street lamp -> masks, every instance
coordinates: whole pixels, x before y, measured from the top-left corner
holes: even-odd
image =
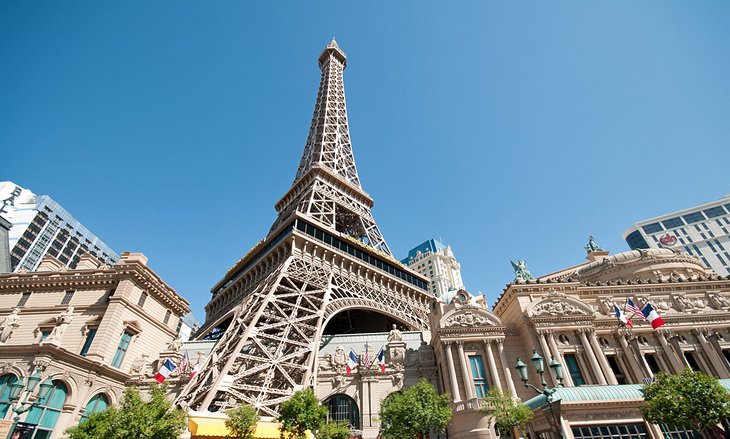
[[[519,373],[521,381],[523,382],[525,386],[533,389],[539,394],[545,395],[548,403],[551,403],[555,392],[559,387],[563,387],[563,383],[562,364],[552,358],[549,364],[549,366],[554,372],[559,382],[555,387],[551,388],[547,387],[547,383],[544,374],[544,359],[534,350],[530,360],[540,376],[541,380],[542,390],[527,382],[528,380],[527,365],[518,357],[515,367]]]
[[[33,407],[38,405],[46,398],[53,387],[52,379],[48,378],[42,382],[36,396],[34,393],[41,380],[40,374],[37,370],[34,374],[29,377],[27,385],[23,385],[23,378],[10,385],[9,398],[11,404],[10,408],[15,414],[13,420],[13,424],[6,439],[11,439],[15,429],[19,421],[21,415]]]

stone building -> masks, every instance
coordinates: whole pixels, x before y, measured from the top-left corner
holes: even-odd
[[[610,256],[597,247],[589,250],[587,263],[534,279],[527,273],[518,272],[518,280],[508,285],[490,313],[481,298],[474,298],[461,290],[451,305],[437,304],[432,315],[433,348],[436,354],[442,385],[452,396],[455,416],[449,428],[450,437],[490,437],[495,434],[478,411],[488,388],[494,386],[519,397],[535,410],[536,416],[529,429],[533,437],[597,438],[664,437],[659,426],[644,422],[638,409],[643,400],[638,389],[660,371],[676,374],[688,367],[716,376],[730,390],[730,278],[708,272],[697,258],[666,249],[633,250]],[[523,385],[514,367],[518,356],[527,363],[534,350],[544,358],[548,387],[560,382],[547,364],[554,358],[563,365],[564,387],[554,394],[552,402]],[[623,308],[628,296],[640,307],[651,301],[667,324],[656,330],[637,316],[632,319],[633,329],[620,326],[614,312],[614,303]],[[540,378],[533,367],[528,366],[528,382],[539,387]]]
[[[135,375],[149,375],[160,352],[175,346],[178,328],[182,316],[190,311],[188,302],[164,282],[146,265],[147,259],[143,254],[124,252],[115,266],[102,265],[91,255],[82,255],[76,269],[68,271],[61,262],[51,256],[46,256],[35,272],[19,272],[0,275],[0,394],[0,416],[6,426],[15,416],[14,408],[20,408],[22,402],[32,400],[39,392],[38,381],[51,388],[47,396],[38,400],[38,404],[20,415],[20,427],[32,430],[31,438],[60,438],[65,429],[79,422],[81,418],[117,402],[129,380]],[[15,400],[9,398],[12,383],[25,385]],[[33,380],[37,383],[33,392],[29,391]]]

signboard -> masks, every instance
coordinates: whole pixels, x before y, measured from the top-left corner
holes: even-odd
[[[7,438],[8,435],[12,427],[13,423],[13,421],[9,420],[0,420],[0,438]]]
[[[667,234],[663,235],[659,238],[659,242],[665,247],[670,247],[674,246],[677,242],[677,237],[669,233],[665,233]]]

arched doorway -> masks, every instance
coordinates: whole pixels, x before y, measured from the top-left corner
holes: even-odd
[[[328,408],[328,420],[335,421],[346,421],[350,427],[356,429],[360,429],[360,424],[359,409],[355,400],[349,396],[344,394],[337,394],[332,396],[325,401],[325,404]]]

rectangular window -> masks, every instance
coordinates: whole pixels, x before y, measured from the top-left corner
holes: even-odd
[[[645,354],[644,356],[649,368],[653,374],[658,374],[661,370],[658,363],[655,355],[651,354]]]
[[[704,220],[704,215],[700,212],[695,212],[690,214],[689,214],[682,217],[685,221],[687,224],[693,223]]]
[[[583,385],[586,384],[585,380],[581,372],[576,358],[574,354],[565,354],[564,356],[567,368],[570,374],[572,380],[575,386]]]
[[[61,302],[61,305],[68,305],[71,301],[73,297],[74,293],[74,290],[69,290],[68,292],[67,290]]]
[[[170,310],[166,310],[165,316],[163,320],[163,324],[167,324],[169,321],[171,315],[171,311]]]
[[[28,301],[30,297],[31,293],[29,292],[23,292],[21,297],[17,305],[17,307],[24,307]]]
[[[688,352],[683,352],[684,358],[686,359],[687,363],[692,370],[701,372],[701,370],[698,363],[695,358],[693,353],[686,351]]]
[[[626,377],[618,363],[615,356],[611,355],[607,355],[606,358],[610,367],[616,378],[618,384],[627,384]]]
[[[662,221],[662,225],[667,229],[669,229],[677,227],[684,225],[683,221],[679,217],[675,217],[667,220]]]
[[[712,218],[724,215],[726,213],[724,208],[721,206],[717,206],[709,209],[705,209],[703,212],[708,218]]]
[[[663,230],[662,226],[658,223],[654,223],[643,226],[642,227],[642,228],[646,234],[652,234]]]
[[[123,334],[111,363],[112,366],[118,368],[121,366],[122,362],[127,351],[132,338],[132,334],[126,331]]]
[[[138,301],[138,306],[143,307],[148,296],[149,295],[145,292],[142,292]]]
[[[43,329],[45,330],[41,330],[41,334],[39,342],[42,342],[48,338],[52,332],[51,329]]]
[[[575,439],[646,439],[648,438],[644,424],[627,424],[604,425],[598,425],[580,426],[572,427],[572,432]]]
[[[87,354],[93,340],[95,336],[97,330],[98,329],[94,328],[88,330],[84,344],[80,353],[81,356],[85,357]]]
[[[472,375],[476,392],[476,398],[483,398],[487,396],[488,386],[484,367],[482,357],[479,355],[469,356]]]

